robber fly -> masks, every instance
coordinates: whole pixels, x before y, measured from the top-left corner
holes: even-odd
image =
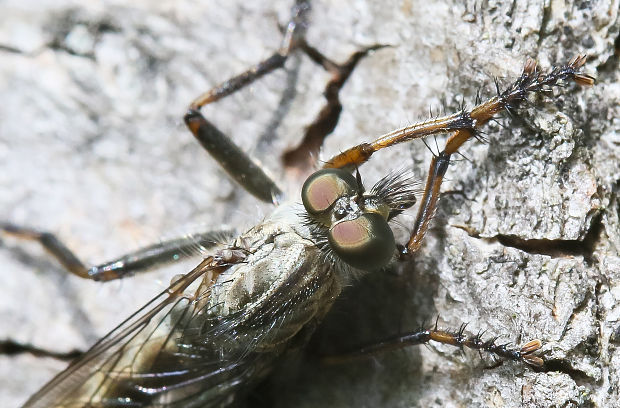
[[[160,243],[90,269],[53,235],[6,223],[0,225],[5,232],[38,241],[72,273],[85,278],[102,281],[117,279],[183,254],[198,241],[207,248],[223,239],[227,241],[188,273],[174,279],[169,287],[113,330],[28,400],[25,407],[141,407],[146,406],[179,407],[227,406],[234,403],[269,372],[278,359],[303,346],[346,285],[354,283],[354,278],[411,256],[420,247],[437,206],[441,184],[452,157],[466,141],[477,136],[477,130],[497,114],[516,107],[532,93],[542,93],[567,80],[590,86],[594,78],[579,72],[586,59],[579,55],[564,65],[541,74],[534,62],[528,59],[521,75],[506,90],[468,110],[414,124],[388,133],[371,142],[357,145],[325,161],[302,185],[300,202],[281,203],[271,215],[239,236],[221,238],[209,233]],[[300,50],[319,62],[326,59],[304,41],[305,18],[308,12],[307,3],[299,1],[294,8],[281,48],[266,60],[198,97],[190,106],[184,118],[188,129],[234,179],[256,197],[268,202],[281,202],[282,192],[263,170],[202,115],[199,109],[230,94],[282,66],[293,51]],[[407,172],[397,171],[385,176],[369,189],[365,186],[359,169],[375,152],[397,144],[441,133],[451,133],[442,151],[433,157],[423,194],[417,198],[414,180]],[[541,348],[540,340],[532,340],[515,349],[460,330],[441,330],[436,326],[402,334],[380,343],[356,350],[356,354],[372,353],[384,348],[437,342],[469,348],[536,367],[545,363],[535,352]],[[419,200],[419,210],[408,242],[397,245],[390,223]],[[342,80],[352,68],[346,65],[339,67]]]

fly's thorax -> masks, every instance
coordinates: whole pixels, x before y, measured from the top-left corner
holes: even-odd
[[[313,275],[329,276],[329,265],[320,262],[320,251],[311,240],[299,233],[299,229],[295,228],[281,217],[270,217],[261,223],[237,238],[234,243],[235,247],[241,248],[247,253],[247,257],[240,263],[234,265],[219,277],[212,289],[209,302],[211,314],[223,316],[240,311],[246,312],[250,309],[267,302],[274,293],[285,284],[289,285],[293,275],[303,273],[303,279],[310,279]]]
[[[299,234],[296,228],[276,217],[271,217],[238,238],[235,245],[252,244],[246,249],[248,255],[243,261],[232,266],[218,277],[211,289],[205,316],[205,327],[219,327],[219,322],[234,322],[234,337],[214,345],[232,355],[246,349],[262,353],[279,353],[292,340],[313,327],[322,319],[340,293],[342,286],[334,267],[329,263],[324,262],[320,249],[310,240]]]

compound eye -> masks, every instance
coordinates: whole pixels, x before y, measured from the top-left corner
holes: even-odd
[[[305,182],[302,188],[302,202],[307,212],[311,214],[318,214],[323,212],[330,208],[338,198],[348,194],[352,194],[355,190],[356,182],[355,177],[347,171],[339,169],[324,169],[316,172],[309,177]]]
[[[387,222],[379,213],[366,213],[353,220],[345,220],[334,225],[329,229],[328,240],[331,248],[343,261],[356,268],[369,271],[379,269],[389,263],[392,258],[395,247],[395,240],[392,231]]]

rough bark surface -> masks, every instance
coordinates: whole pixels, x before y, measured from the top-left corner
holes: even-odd
[[[439,326],[456,328],[465,321],[473,333],[481,329],[515,343],[541,338],[548,367],[540,372],[510,362],[492,370],[474,353],[438,345],[410,348],[331,367],[304,362],[295,381],[277,376],[263,388],[274,391],[274,406],[499,407],[617,406],[620,395],[620,201],[620,165],[619,4],[617,0],[452,1],[432,3],[419,0],[381,1],[315,1],[307,40],[336,61],[343,61],[354,51],[371,44],[390,44],[363,59],[340,94],[344,108],[335,131],[325,142],[324,157],[398,127],[443,111],[457,111],[462,99],[471,107],[479,88],[483,97],[493,95],[492,75],[505,85],[518,75],[526,56],[536,58],[544,69],[584,52],[591,56],[584,70],[598,78],[597,85],[586,90],[572,85],[550,97],[533,98],[534,105],[485,128],[490,143],[469,142],[462,151],[468,159],[452,164],[438,213],[423,248],[412,263],[368,276],[346,292],[313,341],[313,348],[337,350],[405,331],[439,315]],[[52,231],[89,262],[100,262],[156,240],[227,224],[243,229],[271,210],[232,183],[186,131],[181,119],[187,104],[201,92],[269,55],[280,43],[279,25],[288,21],[290,2],[194,1],[131,2],[25,1],[3,1],[0,29],[0,219]],[[156,293],[191,263],[104,285],[71,277],[35,245],[0,237],[0,313],[0,400],[3,406],[17,406],[68,363],[59,358],[74,350],[82,351]],[[329,75],[301,54],[288,61],[285,68],[205,111],[217,124],[263,163],[295,200],[301,181],[283,171],[280,154],[297,143],[324,103],[322,92]],[[419,141],[378,154],[360,170],[369,184],[391,169],[409,167],[423,180],[432,154]],[[400,219],[406,230],[416,214],[413,210]]]

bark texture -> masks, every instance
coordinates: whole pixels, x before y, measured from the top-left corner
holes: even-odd
[[[588,90],[572,85],[553,96],[533,98],[534,106],[521,109],[517,118],[504,118],[485,127],[489,143],[469,142],[462,151],[468,159],[452,164],[438,213],[424,245],[412,263],[369,275],[345,293],[312,343],[313,350],[337,350],[409,330],[439,315],[439,326],[457,328],[461,323],[520,344],[534,338],[542,339],[547,368],[539,373],[510,362],[490,371],[475,353],[437,345],[409,348],[327,368],[308,359],[299,363],[294,381],[281,373],[262,388],[274,406],[499,407],[615,406],[620,398],[620,201],[620,165],[619,4],[617,0],[424,1],[420,0],[380,1],[314,1],[307,41],[338,62],[366,45],[387,44],[362,60],[339,95],[344,107],[335,130],[325,142],[323,158],[386,132],[441,112],[472,106],[478,89],[483,97],[493,96],[493,75],[506,85],[519,74],[526,57],[533,57],[546,69],[583,52],[591,56],[584,70],[597,78],[597,84]],[[290,1],[260,2],[234,1],[89,2],[6,0],[0,22],[0,219],[53,231],[88,262],[100,262],[160,239],[228,224],[243,230],[271,210],[235,185],[200,148],[181,122],[186,105],[198,94],[268,56],[281,42],[278,26],[289,19]],[[67,364],[60,357],[89,346],[195,262],[104,285],[69,276],[35,245],[0,237],[0,313],[0,400],[6,406],[17,406]],[[206,115],[262,162],[294,200],[302,181],[284,170],[279,157],[285,149],[295,146],[325,102],[322,93],[329,74],[300,54],[278,72],[206,110]],[[360,170],[368,185],[391,169],[409,167],[424,181],[431,154],[419,140],[378,154]],[[416,214],[412,210],[401,218],[401,240]]]

